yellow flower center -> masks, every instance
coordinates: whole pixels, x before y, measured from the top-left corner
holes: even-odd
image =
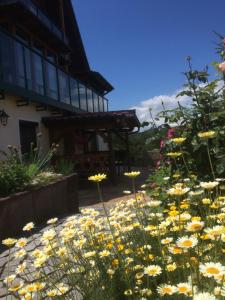
[[[208,267],[206,270],[207,273],[215,275],[219,274],[219,270],[217,268],[213,267]]]
[[[182,242],[182,246],[187,247],[191,247],[192,245],[193,244],[191,240],[186,240]]]

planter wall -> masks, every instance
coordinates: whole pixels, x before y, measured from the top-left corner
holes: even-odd
[[[29,222],[33,222],[36,224],[40,224],[52,217],[75,213],[79,212],[78,189],[77,183],[78,181],[77,174],[72,174],[46,186],[30,191],[18,193],[5,198],[0,198],[0,239],[15,235],[22,232],[22,227]]]

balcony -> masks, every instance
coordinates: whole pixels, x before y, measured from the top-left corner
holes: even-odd
[[[99,112],[108,111],[108,100],[101,95],[100,95],[91,88],[66,73],[60,68],[42,56],[37,52],[10,35],[6,32],[0,31],[0,88],[19,97],[25,98],[32,101],[74,112],[78,111]]]
[[[46,36],[48,32],[68,48],[69,46],[69,40],[61,29],[53,22],[51,20],[32,0],[1,0],[0,5],[0,9],[4,11],[8,11],[16,19],[18,18],[23,21],[25,25],[34,26],[34,28],[41,24],[41,28],[39,27],[38,33]],[[46,31],[47,28],[47,33]]]

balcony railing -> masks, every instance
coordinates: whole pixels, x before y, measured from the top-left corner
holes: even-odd
[[[75,108],[85,111],[93,112],[108,111],[108,100],[100,95],[92,89],[63,71],[57,66],[39,54],[34,50],[24,44],[12,36],[0,31],[0,81],[9,85],[22,88],[25,91],[33,92],[33,95],[38,95],[42,97],[42,99],[50,99],[52,104],[53,102],[57,108],[59,103],[65,104],[68,110]]]
[[[60,30],[48,16],[31,0],[13,0],[15,1],[9,0],[1,0],[0,6],[1,5],[10,4],[14,2],[18,2],[20,3],[34,15],[38,18],[40,22],[41,22],[47,27],[50,32],[56,36],[61,40],[67,45],[69,45],[69,43],[68,39],[62,30]]]

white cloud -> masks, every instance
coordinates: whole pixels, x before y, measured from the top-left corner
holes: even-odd
[[[156,117],[157,114],[163,110],[162,104],[162,100],[166,109],[172,109],[177,107],[178,105],[178,100],[183,107],[191,106],[192,105],[192,101],[191,97],[187,96],[181,96],[177,97],[175,96],[183,90],[184,89],[180,89],[169,95],[163,95],[155,96],[147,100],[142,101],[137,105],[130,108],[132,109],[136,109],[136,112],[138,117],[141,123],[142,122],[147,121],[147,122],[151,121],[149,110],[150,108],[152,113],[153,117]],[[221,80],[217,82],[217,86],[215,90],[216,91],[220,90],[224,85],[224,82]],[[157,120],[157,125],[158,125],[162,124],[163,120],[162,119],[158,121]]]
[[[136,112],[140,122],[147,121],[151,121],[149,110],[150,108],[152,113],[153,117],[156,117],[157,114],[163,110],[162,103],[163,102],[166,109],[170,109],[174,108],[178,106],[178,100],[182,106],[190,106],[192,102],[191,98],[187,96],[182,96],[176,97],[176,95],[182,90],[178,90],[173,93],[174,94],[168,95],[163,95],[155,96],[147,100],[142,101],[137,105],[132,107],[131,109],[136,109]],[[161,120],[156,123],[161,125],[162,121],[163,120]]]

